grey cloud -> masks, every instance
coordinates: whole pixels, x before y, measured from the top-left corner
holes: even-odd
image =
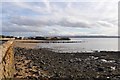
[[[23,18],[17,17],[16,18],[12,18],[10,22],[14,24],[16,24],[20,26],[33,26],[40,27],[49,26],[53,26],[57,25],[65,27],[75,27],[86,28],[90,28],[90,25],[88,23],[84,22],[71,22],[67,19],[62,19],[58,21],[55,21],[51,19],[45,20],[43,19],[45,18],[41,19],[37,18],[38,19]]]
[[[98,21],[98,24],[104,27],[113,27],[114,25],[114,24],[104,21]]]
[[[82,22],[71,22],[66,19],[62,20],[61,21],[57,23],[55,23],[61,26],[74,27],[86,28],[90,28],[90,25],[88,23]]]
[[[95,27],[102,27],[100,26],[105,27],[111,27],[115,25],[111,23],[110,23],[106,21],[102,21],[92,22],[87,23],[86,21],[83,21],[79,22],[81,21],[77,22],[79,21],[74,22],[68,20],[70,19],[64,18],[60,19],[55,21],[55,19],[50,19],[52,18],[47,19],[43,17],[39,17],[35,18],[31,17],[33,18],[29,17],[20,17],[16,16],[18,17],[13,17],[7,22],[3,22],[3,31],[10,32],[37,32],[41,31],[41,27],[44,27],[49,26],[47,27],[53,26],[57,26],[55,25],[59,26],[66,27],[86,28],[91,28],[91,29]],[[50,31],[55,31],[56,33],[56,30],[52,30]]]
[[[35,31],[34,27],[30,28],[30,26],[28,27],[27,25],[26,27],[15,24],[8,22],[2,22],[2,32],[30,32]]]

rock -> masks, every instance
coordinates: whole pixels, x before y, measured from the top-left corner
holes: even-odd
[[[100,67],[96,69],[98,72],[103,72],[104,70],[104,69]]]
[[[76,59],[70,59],[69,62],[71,63],[75,62],[79,62],[83,61],[79,58],[74,58]]]
[[[15,76],[13,77],[22,76],[22,75],[17,73],[13,75]]]
[[[21,73],[25,73],[26,74],[22,74],[21,77],[26,76],[28,76],[28,79],[31,80],[35,79],[40,80],[44,80],[44,78],[48,78],[47,79],[51,78],[51,80],[52,80],[53,77],[58,80],[60,80],[61,76],[63,78],[71,78],[71,80],[77,79],[79,80],[79,78],[84,78],[87,80],[106,80],[120,80],[118,76],[120,68],[119,70],[120,63],[119,65],[120,60],[118,56],[116,58],[115,55],[116,55],[115,53],[112,57],[110,54],[106,53],[97,54],[89,53],[91,54],[81,53],[82,54],[78,53],[74,54],[74,53],[69,54],[65,53],[59,54],[57,52],[53,52],[46,49],[40,49],[42,50],[36,49],[31,49],[33,50],[27,49],[22,48],[24,49],[18,48],[20,49],[16,50],[15,58],[17,59],[16,61],[16,68],[23,67],[24,67],[25,71],[21,72],[18,68],[17,73],[18,73],[19,70],[21,75]],[[21,62],[20,63],[18,66],[17,63]],[[30,59],[31,61],[32,62],[28,62]],[[19,74],[17,74],[14,76],[18,75],[19,77]],[[108,75],[112,75],[113,76],[108,76]],[[25,61],[25,60],[29,60],[27,61]],[[105,55],[107,54],[108,56]],[[101,57],[102,56],[104,57]],[[23,62],[24,60],[24,63]],[[115,61],[117,62],[114,62]],[[30,70],[32,71],[29,71]],[[110,79],[107,79],[108,78]]]
[[[18,67],[15,69],[19,72],[23,69]]]
[[[48,68],[47,66],[43,66],[43,68],[41,68],[45,71],[49,69]]]
[[[71,63],[73,63],[75,61],[72,59],[68,61]]]
[[[112,69],[110,70],[115,70],[117,68],[115,67],[111,67],[113,66],[109,67]]]
[[[81,62],[82,60],[79,58],[75,58],[76,63],[77,62]]]
[[[90,58],[95,60],[99,58],[99,57],[90,56]]]
[[[101,59],[102,62],[109,63],[114,63],[116,61],[112,60]]]
[[[58,73],[54,73],[54,77],[60,77],[60,74]]]
[[[40,62],[41,63],[44,65],[45,65],[45,63],[42,59]]]
[[[32,68],[33,64],[32,62],[30,63],[29,63],[27,67],[30,68]]]
[[[37,71],[30,70],[29,72],[33,74],[31,75],[36,74],[34,75],[39,75],[39,72]]]
[[[59,61],[59,63],[62,63],[62,61]]]
[[[26,79],[31,80],[39,80],[35,77],[31,76],[27,76]]]

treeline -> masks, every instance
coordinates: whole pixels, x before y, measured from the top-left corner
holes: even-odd
[[[0,35],[0,38],[16,38],[14,36],[10,36]]]
[[[28,39],[37,40],[70,40],[70,38],[66,37],[28,37]]]
[[[70,38],[66,37],[43,37],[39,36],[33,37],[21,37],[9,36],[0,35],[1,38],[13,38],[23,40],[70,40]]]

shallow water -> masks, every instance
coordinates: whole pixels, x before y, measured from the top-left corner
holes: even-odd
[[[97,51],[95,50],[100,51],[118,51],[118,38],[71,38],[71,41],[83,41],[80,43],[39,43],[37,46],[40,48],[49,48],[53,50],[53,51],[60,52],[88,52]]]
[[[1,41],[0,39],[0,45],[6,42],[7,41]]]

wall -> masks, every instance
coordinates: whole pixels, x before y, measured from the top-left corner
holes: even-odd
[[[0,80],[2,79],[13,78],[15,69],[14,66],[14,53],[13,49],[14,41],[12,40],[10,40],[4,43],[5,44],[0,45]]]

